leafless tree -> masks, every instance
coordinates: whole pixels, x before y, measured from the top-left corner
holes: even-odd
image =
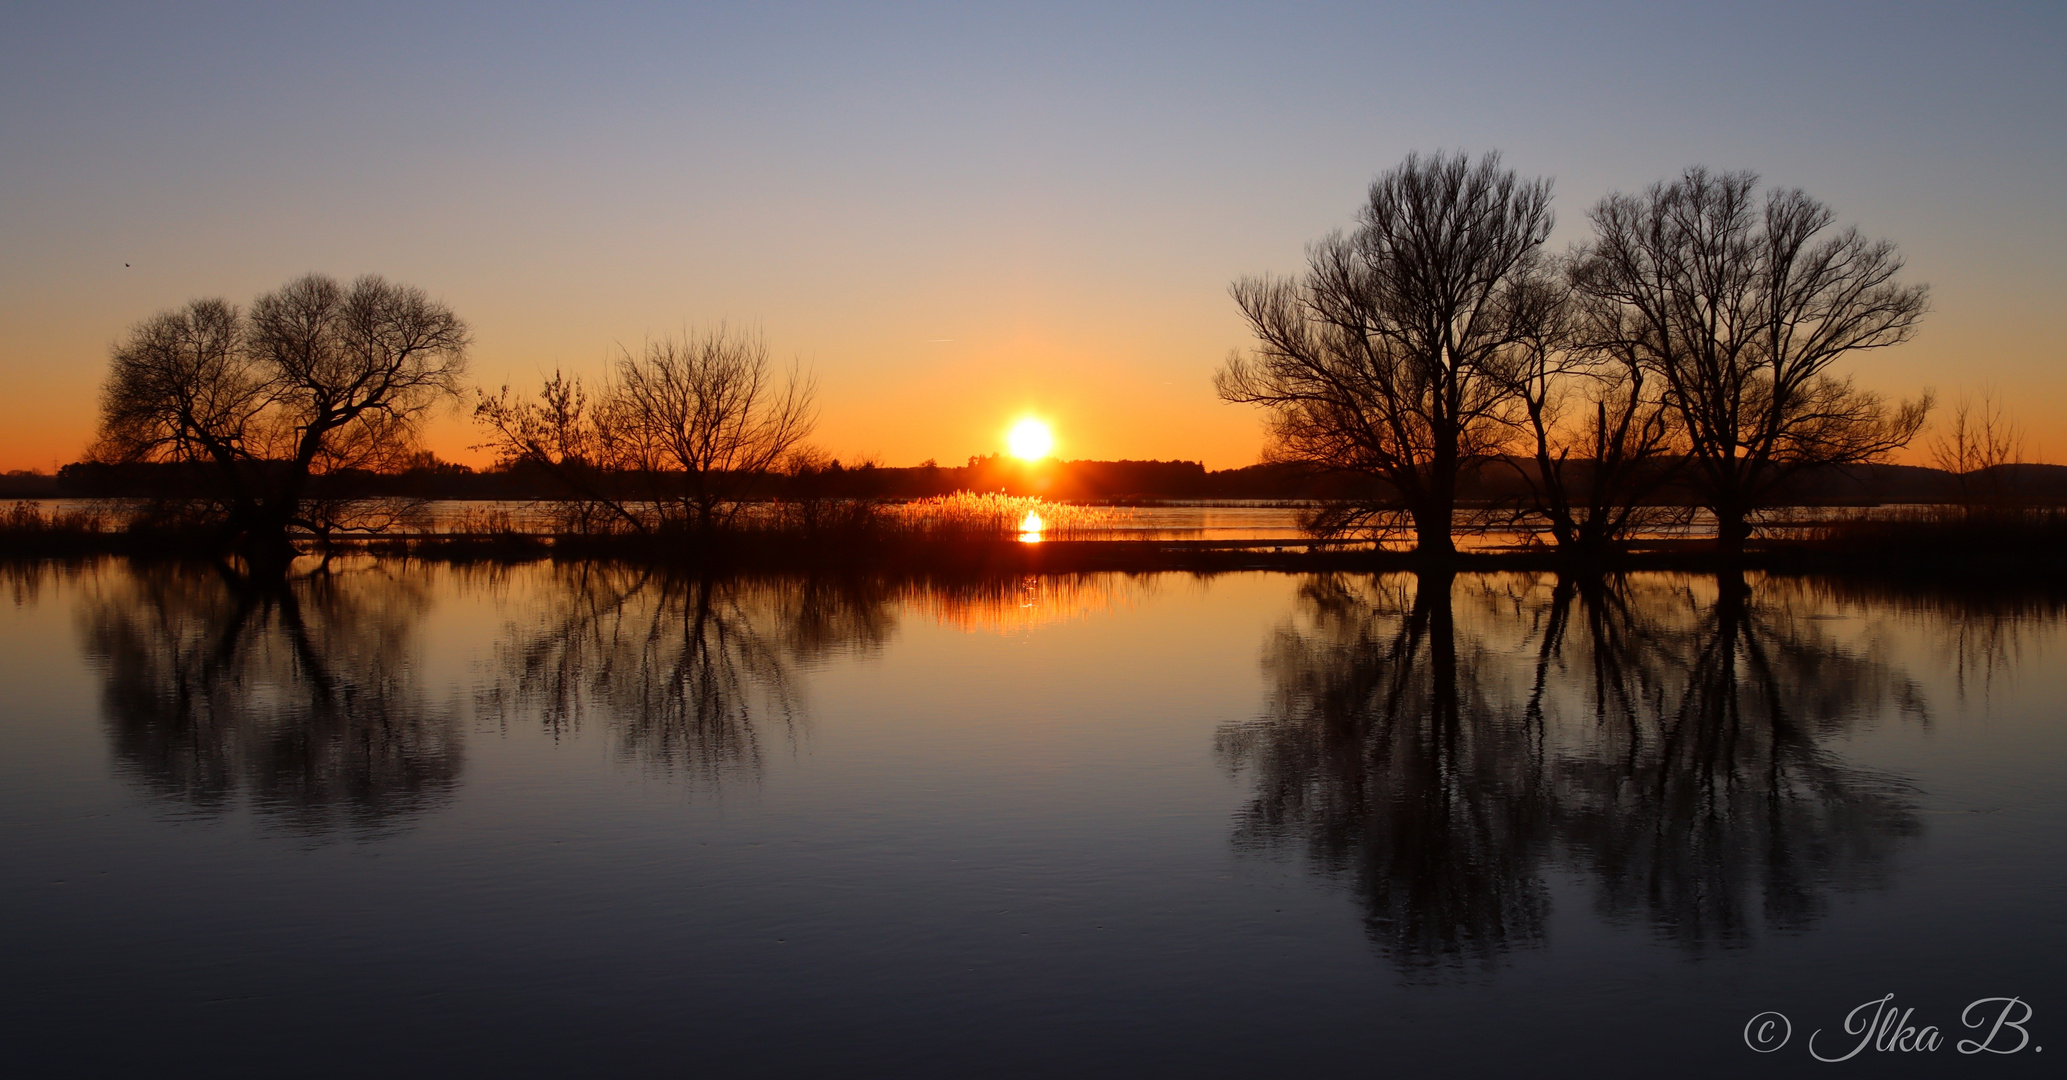
[[[554,374],[534,398],[515,398],[507,387],[482,401],[475,414],[490,433],[489,445],[507,462],[529,464],[556,476],[571,495],[596,509],[594,516],[645,533],[680,532],[704,536],[729,524],[739,511],[746,484],[773,471],[800,449],[815,423],[813,383],[794,369],[782,378],[772,371],[765,342],[758,334],[736,333],[723,328],[649,343],[642,352],[623,351],[609,376],[593,395],[576,380]]]
[[[1526,467],[1510,457],[1531,492],[1526,512],[1546,523],[1561,553],[1595,558],[1637,526],[1659,520],[1666,511],[1648,501],[1675,473],[1665,457],[1677,429],[1659,391],[1659,382],[1620,341],[1619,310],[1575,294],[1562,272],[1534,275],[1515,291],[1516,323],[1525,347],[1514,385],[1533,458]]]
[[[245,501],[246,468],[271,396],[264,377],[250,363],[244,348],[244,323],[240,310],[220,299],[196,300],[180,309],[160,313],[134,326],[127,339],[112,350],[110,375],[101,392],[101,423],[95,456],[105,460],[145,460],[213,463],[219,468],[233,499]]]
[[[2014,468],[2024,460],[2023,434],[1992,389],[1984,389],[1978,401],[1963,393],[1954,404],[1948,426],[1931,441],[1932,464],[1955,476],[1961,505],[1971,510],[1986,506],[1999,506],[2015,493]]]
[[[1330,235],[1308,248],[1309,270],[1296,278],[1242,278],[1230,290],[1260,342],[1251,355],[1232,355],[1215,378],[1223,400],[1260,405],[1270,411],[1271,458],[1365,474],[1383,490],[1369,501],[1315,521],[1323,533],[1365,527],[1403,509],[1412,517],[1419,551],[1437,554],[1455,551],[1451,535],[1460,475],[1497,454],[1510,432],[1514,374],[1520,350],[1511,292],[1534,271],[1552,222],[1549,181],[1520,179],[1494,155],[1415,155],[1373,182],[1354,231]]]
[[[466,367],[470,330],[452,311],[417,288],[366,275],[347,285],[312,273],[257,299],[247,315],[222,300],[200,300],[143,321],[113,351],[111,373],[103,390],[98,459],[127,462],[176,462],[210,466],[214,495],[228,531],[254,559],[278,560],[296,528],[325,532],[337,526],[336,495],[317,480],[350,469],[377,469],[397,464],[417,451],[420,425],[439,405],[456,399]]]
[[[1753,518],[1788,476],[1811,466],[1868,462],[1910,442],[1932,405],[1929,391],[1916,401],[1891,404],[1830,370],[1847,353],[1896,345],[1911,338],[1926,307],[1926,288],[1898,283],[1902,263],[1892,243],[1865,239],[1854,228],[1833,232],[1834,212],[1798,190],[1772,190],[1759,197],[1757,177],[1749,173],[1713,174],[1698,167],[1638,195],[1612,194],[1591,213],[1597,236],[1581,253],[1578,286],[1594,300],[1620,309],[1621,338],[1608,343],[1635,356],[1664,383],[1664,397],[1681,427],[1693,482],[1717,522],[1719,544],[1727,551],[1741,550]]]

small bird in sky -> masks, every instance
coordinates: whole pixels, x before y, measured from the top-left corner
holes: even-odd
[[[124,268],[129,268],[131,264],[125,262],[124,266],[126,267]]]

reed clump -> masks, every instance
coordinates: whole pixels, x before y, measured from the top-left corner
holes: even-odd
[[[1053,502],[1034,496],[965,492],[906,501],[851,499],[781,500],[738,504],[722,518],[723,524],[700,533],[690,529],[654,529],[644,535],[628,527],[626,515],[599,513],[571,503],[558,510],[552,531],[560,536],[589,538],[649,536],[660,542],[765,542],[890,544],[1103,539],[1132,522],[1132,509]]]
[[[118,534],[120,529],[109,515],[97,509],[47,508],[36,502],[19,500],[0,513],[0,550],[13,554],[68,554],[103,546],[110,537]]]
[[[887,509],[893,535],[933,541],[1022,539],[1071,540],[1107,538],[1114,530],[1125,528],[1132,516],[1131,509],[1051,502],[1036,496],[963,492],[893,505]]]
[[[1855,563],[1946,572],[2004,570],[2067,569],[2067,507],[1973,507],[1945,506],[1924,508],[1901,516],[1833,522],[1802,537],[1798,543],[1804,548]]]

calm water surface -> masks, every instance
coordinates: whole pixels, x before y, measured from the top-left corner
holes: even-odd
[[[0,1036],[13,1071],[62,1074],[1222,1075],[2035,1074],[2067,1049],[2067,784],[2067,606],[2041,597],[1817,580],[1653,575],[1562,584],[1552,576],[1115,576],[919,582],[817,579],[696,580],[595,565],[474,569],[363,562],[267,589],[215,570],[106,563],[0,566],[0,971]],[[1944,1036],[1936,1053],[1863,1052],[1842,1066],[1814,1062],[1852,1048],[1845,1014],[1885,995]],[[2011,995],[2030,1005],[2032,1045],[2013,1055],[1959,1055],[1968,1003]],[[1769,1009],[1790,1018],[1791,1041],[1768,1055],[1746,1047],[1746,1021]]]

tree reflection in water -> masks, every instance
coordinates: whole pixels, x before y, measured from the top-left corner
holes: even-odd
[[[92,583],[83,621],[89,653],[101,669],[111,742],[122,771],[149,789],[211,814],[248,803],[270,820],[307,833],[398,825],[449,796],[461,770],[462,738],[455,707],[433,708],[417,688],[413,666],[434,588],[513,596],[528,616],[497,641],[494,668],[475,701],[489,720],[539,722],[559,734],[593,722],[613,739],[625,758],[668,773],[710,783],[759,775],[772,739],[794,741],[803,730],[802,669],[840,656],[879,652],[906,610],[919,610],[964,629],[1072,617],[1109,600],[1114,591],[1087,579],[998,577],[932,582],[872,577],[713,577],[594,562],[522,567],[436,567],[368,559],[346,561],[355,568],[260,582],[226,567],[114,563],[78,579]],[[19,596],[33,597],[56,572],[41,566],[0,580]]]
[[[563,567],[544,592],[544,607],[529,626],[516,628],[502,651],[501,676],[486,693],[489,712],[506,718],[516,711],[534,714],[554,732],[570,732],[598,718],[613,732],[623,755],[674,774],[712,783],[759,772],[764,762],[764,739],[771,731],[794,743],[802,724],[801,687],[795,668],[846,652],[874,652],[894,632],[896,615],[889,591],[879,580],[679,576],[617,564],[583,563]]]
[[[686,575],[622,564],[574,562],[552,570],[553,578],[539,587],[540,605],[501,645],[498,675],[483,693],[485,713],[503,718],[533,717],[557,734],[597,724],[612,733],[623,756],[672,775],[712,784],[757,777],[764,766],[771,736],[793,747],[805,728],[800,668],[843,655],[874,655],[893,636],[903,615],[916,612],[963,631],[1015,629],[1069,619],[1129,601],[1148,586],[1101,576],[982,575],[914,580],[863,574],[806,577]]]
[[[1800,596],[1770,583],[1682,578],[1563,580],[1428,575],[1371,579],[1317,576],[1301,588],[1301,622],[1279,630],[1264,652],[1272,694],[1262,719],[1222,730],[1222,757],[1252,775],[1255,795],[1236,822],[1236,844],[1253,849],[1300,843],[1318,869],[1351,879],[1378,947],[1413,977],[1492,966],[1512,950],[1541,943],[1554,872],[1579,872],[1610,917],[1643,922],[1688,947],[1745,942],[1761,929],[1798,929],[1819,917],[1831,892],[1873,886],[1918,823],[1899,784],[1847,765],[1823,743],[1878,716],[1923,716],[1916,684],[1870,655],[1825,636]]]
[[[391,567],[254,581],[225,566],[201,573],[189,566],[143,564],[107,571],[81,611],[88,656],[102,672],[104,712],[119,770],[152,791],[212,815],[245,803],[271,824],[312,835],[338,829],[378,831],[406,824],[423,811],[449,799],[461,770],[464,744],[452,710],[430,706],[414,681],[414,631],[428,603],[423,572]]]

